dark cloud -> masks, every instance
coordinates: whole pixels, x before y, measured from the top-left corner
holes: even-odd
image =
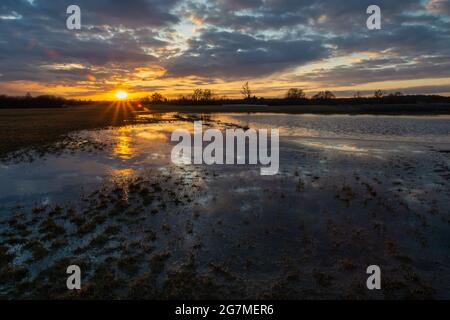
[[[193,1],[190,5],[191,10],[200,18],[206,22],[217,27],[231,28],[235,30],[257,31],[272,30],[277,30],[281,28],[303,27],[307,26],[322,29],[328,32],[340,31],[338,32],[361,30],[366,24],[366,10],[370,5],[374,4],[373,0],[348,0],[344,1],[326,0],[273,0],[257,1],[239,0],[227,1],[211,1],[206,5]],[[385,21],[394,20],[406,12],[413,10],[425,9],[421,0],[380,0],[376,3],[382,8]]]
[[[127,1],[119,0],[79,0],[75,1],[71,0],[36,0],[32,1],[33,4],[26,0],[14,1],[7,0],[8,4],[1,6],[7,9],[13,10],[21,14],[26,18],[31,19],[36,19],[43,18],[56,25],[65,25],[66,10],[68,6],[75,4],[81,8],[83,15],[83,23],[91,25],[121,25],[131,27],[145,26],[158,27],[178,22],[178,17],[170,12],[180,0],[131,0]]]
[[[327,70],[322,70],[301,75],[297,80],[303,80],[319,82],[324,85],[345,86],[349,86],[374,82],[402,80],[441,78],[450,77],[450,60],[446,57],[431,57],[427,58],[420,58],[413,60],[409,60],[398,58],[375,59],[361,62],[346,66],[340,66]]]
[[[36,0],[32,2],[3,0],[0,6],[0,65],[1,81],[16,80],[38,80],[50,82],[62,81],[64,77],[67,82],[79,75],[81,80],[93,69],[104,68],[99,77],[115,74],[115,66],[120,64],[123,70],[132,67],[157,62],[157,58],[144,49],[165,47],[169,44],[158,37],[165,28],[180,21],[170,10],[177,4],[177,0],[146,1],[142,0],[126,1],[90,1],[80,0],[75,2],[80,6],[82,15],[82,31],[67,30],[65,25],[67,16],[66,9],[74,1],[50,1]],[[84,65],[86,69],[84,73],[75,70],[53,70],[40,68],[44,64],[67,64],[76,63]],[[8,19],[13,13],[19,16],[15,19]]]
[[[181,56],[171,61],[168,66],[169,76],[178,76],[195,75],[227,78],[240,77],[244,78],[264,75],[282,71],[291,67],[307,63],[325,57],[329,54],[328,50],[316,41],[300,40],[268,39],[258,38],[244,34],[213,30],[209,31],[204,30],[200,37],[189,41],[189,49]]]
[[[366,10],[368,6],[373,4],[373,0],[352,0],[342,1],[320,0],[276,0],[256,1],[235,0],[231,1],[211,1],[206,4],[195,2],[189,4],[194,15],[212,28],[226,29],[227,33],[205,31],[196,39],[189,42],[189,49],[169,66],[174,74],[191,74],[234,77],[242,75],[262,75],[302,65],[317,58],[347,55],[362,52],[372,52],[389,57],[391,66],[397,60],[406,61],[401,67],[409,77],[434,77],[448,66],[436,60],[436,64],[425,64],[419,67],[411,63],[424,56],[450,58],[450,24],[445,15],[448,1],[440,0],[425,1],[417,0],[377,1],[382,13],[382,30],[368,30],[366,26],[367,15]],[[401,77],[392,66],[381,70],[371,70],[365,73],[371,76],[369,81],[379,81]],[[266,50],[260,50],[254,40],[268,34],[275,34],[276,39],[268,41]],[[330,70],[330,78],[337,76],[336,82],[345,82],[349,84],[356,84],[361,82],[341,78],[337,70]],[[359,65],[344,67],[357,74],[360,69]],[[250,47],[244,54],[236,47]],[[284,59],[284,64],[276,65],[281,55]],[[267,62],[266,58],[272,54],[271,62]],[[281,43],[290,43],[284,47]]]

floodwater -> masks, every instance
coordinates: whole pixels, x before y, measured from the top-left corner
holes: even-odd
[[[118,284],[104,291],[113,297],[131,297],[145,286],[142,296],[152,298],[387,298],[450,298],[450,117],[290,115],[274,114],[217,114],[200,116],[208,127],[226,128],[235,126],[262,129],[280,128],[280,173],[275,176],[261,176],[259,165],[173,165],[170,159],[172,130],[183,128],[192,131],[192,121],[178,120],[77,133],[77,138],[103,142],[108,146],[95,152],[74,151],[56,155],[49,154],[30,163],[0,163],[0,244],[15,255],[10,264],[12,268],[28,270],[15,282],[0,286],[0,296],[49,297],[48,292],[42,288],[51,280],[44,270],[53,270],[63,258],[86,264],[88,280],[93,289],[103,286],[95,276],[106,266]],[[365,288],[368,265],[379,265],[382,271],[382,291],[370,291]],[[187,275],[192,283],[179,283],[176,275]],[[55,233],[45,226],[60,226],[65,230]],[[197,287],[196,293],[183,287]],[[24,289],[33,286],[41,289]]]

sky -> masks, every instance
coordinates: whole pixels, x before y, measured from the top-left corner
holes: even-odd
[[[95,99],[111,99],[118,90],[127,90],[131,98],[145,96],[155,92],[174,98],[191,93],[194,88],[211,89],[217,96],[238,97],[243,83],[248,81],[255,96],[282,97],[290,87],[302,88],[309,96],[321,90],[330,90],[343,97],[350,96],[359,91],[364,95],[371,95],[377,88],[390,92],[400,91],[406,94],[435,94],[450,95],[450,0],[192,0],[0,0],[0,94],[23,95],[28,92],[33,95],[50,94],[72,98]],[[81,30],[68,30],[66,26],[67,7],[74,4],[81,8]],[[381,30],[369,30],[366,25],[368,7],[375,4],[381,8],[382,21]]]

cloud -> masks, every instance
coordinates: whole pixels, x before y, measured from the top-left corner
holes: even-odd
[[[384,58],[368,60],[363,61],[349,65],[342,65],[326,70],[317,70],[300,75],[296,80],[312,81],[324,84],[322,85],[345,86],[354,86],[374,82],[437,78],[450,78],[450,61],[445,57],[430,57],[428,58],[419,58],[411,61],[399,58]]]
[[[162,81],[184,78],[183,87],[270,76],[322,84],[332,83],[346,85],[356,85],[368,82],[449,77],[450,41],[449,0],[380,0],[376,2],[382,8],[382,30],[371,31],[366,28],[366,9],[373,0],[221,0],[77,0],[82,12],[82,31],[70,31],[65,28],[66,8],[74,1],[66,0],[57,1],[45,0],[2,0],[0,7],[0,82],[32,81],[47,85],[88,85],[90,90],[106,90],[120,81],[130,81],[140,90],[159,88]],[[298,70],[321,61],[331,59],[344,61],[315,72]],[[151,74],[146,80],[136,75],[136,69],[140,75]],[[355,60],[347,57],[364,56]],[[150,82],[158,80],[158,86]]]
[[[170,44],[160,38],[160,33],[170,26],[178,22],[178,18],[169,11],[177,4],[177,0],[153,1],[137,0],[133,1],[76,1],[81,8],[83,27],[81,31],[73,31],[65,29],[66,8],[73,1],[51,1],[35,0],[32,5],[27,1],[16,1],[4,0],[0,7],[0,16],[9,15],[15,12],[20,15],[20,19],[1,20],[0,37],[0,69],[3,75],[0,81],[29,80],[54,82],[84,80],[86,74],[94,69],[101,72],[96,77],[100,79],[109,76],[126,72],[127,69],[157,62],[157,58],[148,49],[160,50]],[[77,63],[86,66],[83,72],[68,70],[53,70],[41,68],[45,64],[71,64]]]
[[[244,34],[213,30],[206,30],[201,33],[200,37],[189,41],[189,48],[180,56],[170,61],[168,65],[168,76],[185,76],[190,75],[229,78],[242,78],[267,75],[276,72],[281,72],[292,67],[304,64],[325,57],[329,54],[329,50],[321,45],[319,41],[299,40],[266,39]]]
[[[326,0],[276,0],[256,1],[235,0],[231,1],[211,1],[206,4],[191,2],[190,7],[202,20],[216,27],[230,28],[234,30],[259,31],[285,29],[296,27],[302,28],[307,27],[320,28],[328,32],[338,31],[340,32],[360,30],[364,28],[367,17],[366,12],[367,7],[375,3],[371,0],[348,0],[344,1]],[[395,1],[385,0],[380,0],[376,2],[382,9],[385,21],[394,20],[406,12],[423,9],[422,0],[399,0]]]
[[[440,13],[444,13],[448,15],[450,15],[450,1],[448,0],[430,0],[427,5],[426,7],[429,11],[434,12]]]

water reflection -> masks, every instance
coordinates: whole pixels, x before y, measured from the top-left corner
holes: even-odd
[[[166,168],[173,167],[170,156],[173,144],[169,142],[172,132],[178,128],[193,132],[193,125],[192,121],[179,121],[175,114],[158,115],[154,114],[141,117],[153,119],[155,123],[92,131],[86,131],[78,134],[81,138],[104,142],[110,146],[105,152],[86,153],[80,150],[75,156],[68,154],[62,156],[54,155],[34,162],[12,165],[0,164],[0,199],[17,196],[22,198],[34,195],[42,195],[58,193],[71,194],[63,188],[73,188],[102,182],[112,178],[132,176],[148,168]],[[350,126],[349,117],[304,117],[289,115],[264,116],[258,115],[246,115],[244,121],[252,127],[265,127],[271,116],[274,125],[287,128],[293,125],[290,136],[284,136],[282,142],[291,142],[295,150],[303,152],[306,148],[313,149],[318,152],[325,151],[336,156],[345,153],[366,156],[386,158],[396,154],[410,153],[421,154],[429,154],[428,143],[390,141],[392,134],[384,141],[348,139],[348,134],[340,135],[338,130],[335,134],[338,138],[309,137],[297,136],[298,132],[304,134],[303,129],[316,125],[314,130],[321,131],[323,126],[326,133],[329,129],[330,121],[334,120],[336,128]],[[418,132],[426,130],[429,135],[434,127],[434,140],[440,143],[432,143],[437,150],[449,148],[442,143],[448,140],[448,120],[444,124],[442,118],[430,119],[399,118],[394,119],[400,128],[408,128],[406,135],[419,137]],[[381,129],[387,120],[383,118],[351,117],[352,123],[359,128],[363,126],[362,122],[377,123]],[[241,116],[225,115],[216,114],[210,118],[220,121],[217,127],[223,129],[223,123],[238,123]],[[188,165],[180,168],[179,175],[188,175],[186,171],[195,172],[197,168]],[[405,121],[411,123],[417,121],[421,126],[400,125]],[[210,121],[209,117],[199,117],[203,120]],[[281,154],[287,150],[285,144]],[[287,165],[290,161],[286,160],[282,165]],[[348,132],[352,133],[357,129],[353,129]],[[423,124],[429,123],[428,128]],[[403,139],[404,135],[397,136]],[[368,134],[369,139],[374,137]],[[394,131],[393,126],[389,131]]]
[[[310,138],[336,138],[368,141],[369,140],[385,141],[430,143],[450,143],[450,116],[380,116],[362,115],[356,116],[334,115],[320,116],[322,115],[250,114],[214,114],[211,119],[235,123],[248,126],[255,129],[264,128],[279,128],[281,136],[292,136]]]
[[[111,171],[111,175],[115,177],[125,177],[125,178],[133,176],[135,174],[135,170],[131,168],[120,168],[118,169],[112,169]]]
[[[132,138],[131,137],[124,134],[118,137],[117,138],[117,143],[113,151],[114,155],[121,159],[126,159],[124,160],[130,159],[133,155],[135,150],[131,147]],[[119,128],[119,132],[123,134],[124,130],[120,129]]]
[[[366,148],[360,148],[354,145],[341,143],[332,142],[332,143],[328,142],[314,141],[316,142],[310,141],[302,141],[299,143],[305,146],[321,149],[326,149],[340,151],[344,152],[361,153],[367,153],[369,150]]]
[[[157,140],[169,142],[169,136],[167,132],[149,131],[142,131],[144,132],[139,132],[138,135],[140,137],[149,140]]]

